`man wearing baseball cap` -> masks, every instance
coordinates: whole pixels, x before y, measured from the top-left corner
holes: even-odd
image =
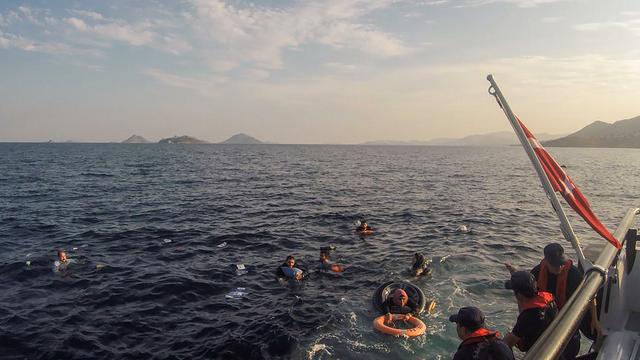
[[[582,281],[583,275],[570,259],[566,258],[563,247],[557,243],[551,243],[544,247],[544,259],[530,271],[536,278],[539,290],[552,293],[559,309],[561,309],[577,288]],[[595,299],[593,299],[580,327],[583,333],[592,340],[595,340],[600,329],[599,322],[597,318],[596,304]],[[579,352],[580,346],[580,334],[577,330],[567,345],[564,354],[566,359],[572,359],[576,357]],[[512,273],[516,270],[510,264],[506,264],[507,269]]]
[[[491,331],[485,328],[485,318],[483,313],[476,307],[464,307],[459,309],[458,313],[450,316],[449,320],[457,324],[456,330],[458,335],[462,342],[452,360],[485,360],[489,359],[498,360],[514,360],[514,356],[510,347],[499,337],[501,335],[496,331]]]
[[[505,288],[513,291],[520,312],[512,331],[506,334],[504,340],[509,347],[515,346],[523,352],[527,352],[556,316],[558,311],[552,294],[546,292],[538,291],[537,284],[534,276],[530,272],[524,271],[517,271],[511,274],[511,278],[505,284]]]

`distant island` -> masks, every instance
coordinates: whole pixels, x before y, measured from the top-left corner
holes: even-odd
[[[423,141],[402,141],[386,140],[365,142],[363,145],[406,145],[449,146],[508,146],[518,144],[518,140],[516,134],[512,131],[504,131],[500,132],[495,132],[477,135],[472,135],[461,138],[440,138]],[[543,133],[536,136],[540,139],[543,140],[555,139],[564,135],[554,135]]]
[[[184,135],[185,136],[176,136],[168,138],[161,139],[158,143],[161,144],[209,144],[207,143],[209,142],[198,139],[197,138]]]
[[[633,118],[617,121],[612,124],[601,121],[596,121],[576,132],[561,138],[549,141],[543,142],[543,146],[556,147],[592,147],[615,148],[640,148],[640,115]]]
[[[220,143],[221,144],[263,144],[265,143],[255,138],[245,134],[241,133],[239,133]]]
[[[127,139],[122,141],[121,143],[136,144],[146,144],[151,142],[145,138],[141,136],[137,135],[134,134]]]

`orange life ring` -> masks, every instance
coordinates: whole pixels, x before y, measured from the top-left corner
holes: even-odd
[[[413,328],[405,329],[400,329],[388,326],[384,324],[385,319],[385,315],[382,315],[373,320],[373,327],[377,330],[385,334],[396,336],[400,336],[415,337],[425,334],[426,330],[426,325],[419,318],[415,317],[411,317],[406,321],[413,325]],[[392,318],[394,321],[401,320],[405,320],[406,315],[400,314],[392,314]]]

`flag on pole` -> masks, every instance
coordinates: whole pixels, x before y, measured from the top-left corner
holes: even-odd
[[[519,124],[532,147],[541,165],[555,192],[559,192],[570,206],[598,233],[618,249],[622,246],[618,241],[599,220],[592,210],[586,198],[576,185],[535,137],[517,117],[516,118]]]

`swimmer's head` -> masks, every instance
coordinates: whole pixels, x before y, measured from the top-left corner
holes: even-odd
[[[320,261],[323,262],[327,260],[329,260],[329,254],[325,251],[321,251],[320,254]]]
[[[394,300],[394,302],[398,305],[405,306],[408,300],[408,296],[405,290],[401,289],[396,289],[393,296]]]
[[[286,258],[286,264],[290,267],[294,267],[295,263],[295,258],[291,255]]]
[[[67,261],[67,257],[66,252],[62,250],[58,250],[58,258],[61,262],[65,262]]]

